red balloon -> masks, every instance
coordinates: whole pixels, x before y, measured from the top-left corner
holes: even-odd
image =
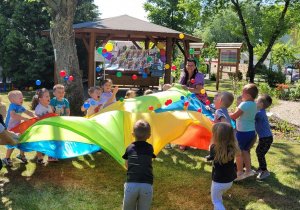
[[[138,79],[137,78],[137,75],[133,75],[132,78],[134,80]]]
[[[210,101],[208,99],[205,103],[207,104],[205,105],[209,105],[210,103]]]
[[[66,72],[62,70],[61,72],[60,70],[60,76],[63,77],[66,75]]]
[[[176,70],[176,66],[174,64],[171,68],[172,70]]]
[[[169,98],[167,101],[168,104],[171,104],[172,102],[171,98],[170,100]]]
[[[198,110],[198,112],[201,112],[202,111],[200,107]]]
[[[195,79],[191,79],[191,83],[195,83]]]
[[[187,100],[184,104],[184,106],[188,107],[189,106],[189,102]]]
[[[152,111],[153,111],[153,106],[149,106],[149,110]]]
[[[74,77],[73,76],[69,76],[69,80],[72,81],[73,81]]]
[[[103,48],[102,51],[103,54],[106,54],[107,53],[107,49]]]
[[[160,49],[160,54],[161,56],[165,56],[166,52],[164,49]]]

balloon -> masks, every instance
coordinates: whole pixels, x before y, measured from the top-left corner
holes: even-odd
[[[163,106],[161,104],[157,104],[157,108],[161,108]]]
[[[107,60],[110,60],[112,57],[112,53],[111,55],[110,51],[106,57]]]
[[[66,76],[64,77],[65,81],[68,81],[69,77],[68,79],[68,76]]]
[[[189,106],[189,102],[187,100],[185,103],[184,101],[184,106],[188,107]]]
[[[169,63],[168,65],[167,63],[165,66],[165,69],[169,69],[170,67]]]
[[[73,81],[74,77],[73,76],[69,76],[69,80],[72,81]]]
[[[99,67],[97,67],[96,70],[98,72],[100,72],[101,68]]]
[[[185,100],[183,99],[186,97],[182,96],[180,98],[181,100]]]
[[[157,45],[158,48],[161,49],[164,47],[163,44],[164,43],[159,42]]]
[[[138,79],[137,78],[137,75],[133,75],[132,78],[134,80]]]
[[[142,76],[143,78],[147,78],[147,73],[143,73]]]
[[[147,60],[149,63],[152,59],[153,58],[149,56],[148,58],[147,56]]]
[[[119,77],[123,76],[122,75],[122,73],[121,72],[117,72],[116,76]]]
[[[166,56],[161,56],[160,58],[161,62],[166,62]]]
[[[85,102],[83,106],[85,109],[89,109],[90,108],[90,104],[86,102],[86,104]]]
[[[195,83],[195,79],[191,79],[191,83]]]
[[[196,96],[195,92],[194,94],[193,92],[191,95],[192,98],[195,98]]]
[[[174,70],[176,70],[176,65],[172,65],[171,69]]]
[[[156,56],[158,59],[161,57],[160,53],[157,53]]]
[[[111,43],[109,43],[105,45],[105,49],[109,52],[112,51],[113,47],[113,44]]]
[[[200,108],[196,111],[201,112],[203,110]]]
[[[102,56],[106,58],[109,54],[107,51],[106,53],[102,53]]]
[[[151,104],[148,109],[151,111],[153,111],[153,106]]]
[[[189,49],[189,53],[192,54],[194,54],[194,49]]]
[[[121,102],[125,101],[124,100],[124,98],[122,97],[118,100]]]
[[[60,70],[60,76],[63,77],[66,75],[66,72],[62,70],[61,72]]]
[[[164,49],[160,49],[160,54],[161,56],[165,56],[166,52]]]
[[[103,47],[99,47],[97,50],[98,53],[101,54],[103,49]]]
[[[206,90],[205,92],[205,89],[203,89],[199,92],[201,92],[201,94],[205,94]]]
[[[185,38],[184,37],[184,34],[180,34],[179,37],[181,39]]]
[[[107,49],[103,48],[102,49],[102,54],[106,54],[107,53]]]
[[[36,85],[39,85],[37,86],[41,85],[41,81],[40,80],[36,80]]]
[[[187,106],[184,106],[183,109],[186,110],[187,110]]]
[[[208,99],[205,103],[207,104],[205,105],[209,105],[210,103],[210,101]]]

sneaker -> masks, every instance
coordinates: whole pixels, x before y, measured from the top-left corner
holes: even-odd
[[[255,174],[258,174],[262,172],[262,171],[259,167],[255,172]]]
[[[45,163],[46,162],[42,159],[37,159],[37,164],[44,165]]]
[[[165,149],[172,149],[172,147],[170,143],[168,143],[165,147]]]
[[[244,179],[248,177],[245,176],[245,173],[243,173],[240,175],[237,174],[237,178],[233,181],[239,181]]]
[[[262,179],[263,179],[270,175],[270,172],[267,170],[263,171],[262,172],[258,174],[257,179],[261,180]]]
[[[254,174],[256,173],[252,170],[248,172],[247,170],[245,173],[244,173],[246,177],[246,178],[252,176],[256,175]]]
[[[50,156],[48,156],[48,162],[58,162],[58,159],[54,158]]]

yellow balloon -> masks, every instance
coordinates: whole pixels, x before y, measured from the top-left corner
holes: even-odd
[[[205,94],[206,90],[205,92],[205,89],[202,89],[201,92],[201,94]]]
[[[182,108],[185,110],[187,110],[187,107],[185,106]]]
[[[179,37],[181,39],[185,38],[184,37],[184,34],[180,34]]]
[[[163,49],[164,46],[163,45],[160,41],[157,45],[157,46],[159,49]]]
[[[111,43],[109,43],[105,45],[105,49],[109,52],[112,51],[113,47],[113,44]]]
[[[157,104],[157,108],[161,108],[163,106],[161,104]]]
[[[169,63],[168,65],[167,63],[165,66],[165,69],[169,69],[170,67]]]

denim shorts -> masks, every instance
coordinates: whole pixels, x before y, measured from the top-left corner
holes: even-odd
[[[247,150],[245,151],[249,150],[251,144],[255,136],[255,131],[248,131],[244,132],[238,131],[234,134],[236,134],[236,139],[237,139],[240,150]]]

